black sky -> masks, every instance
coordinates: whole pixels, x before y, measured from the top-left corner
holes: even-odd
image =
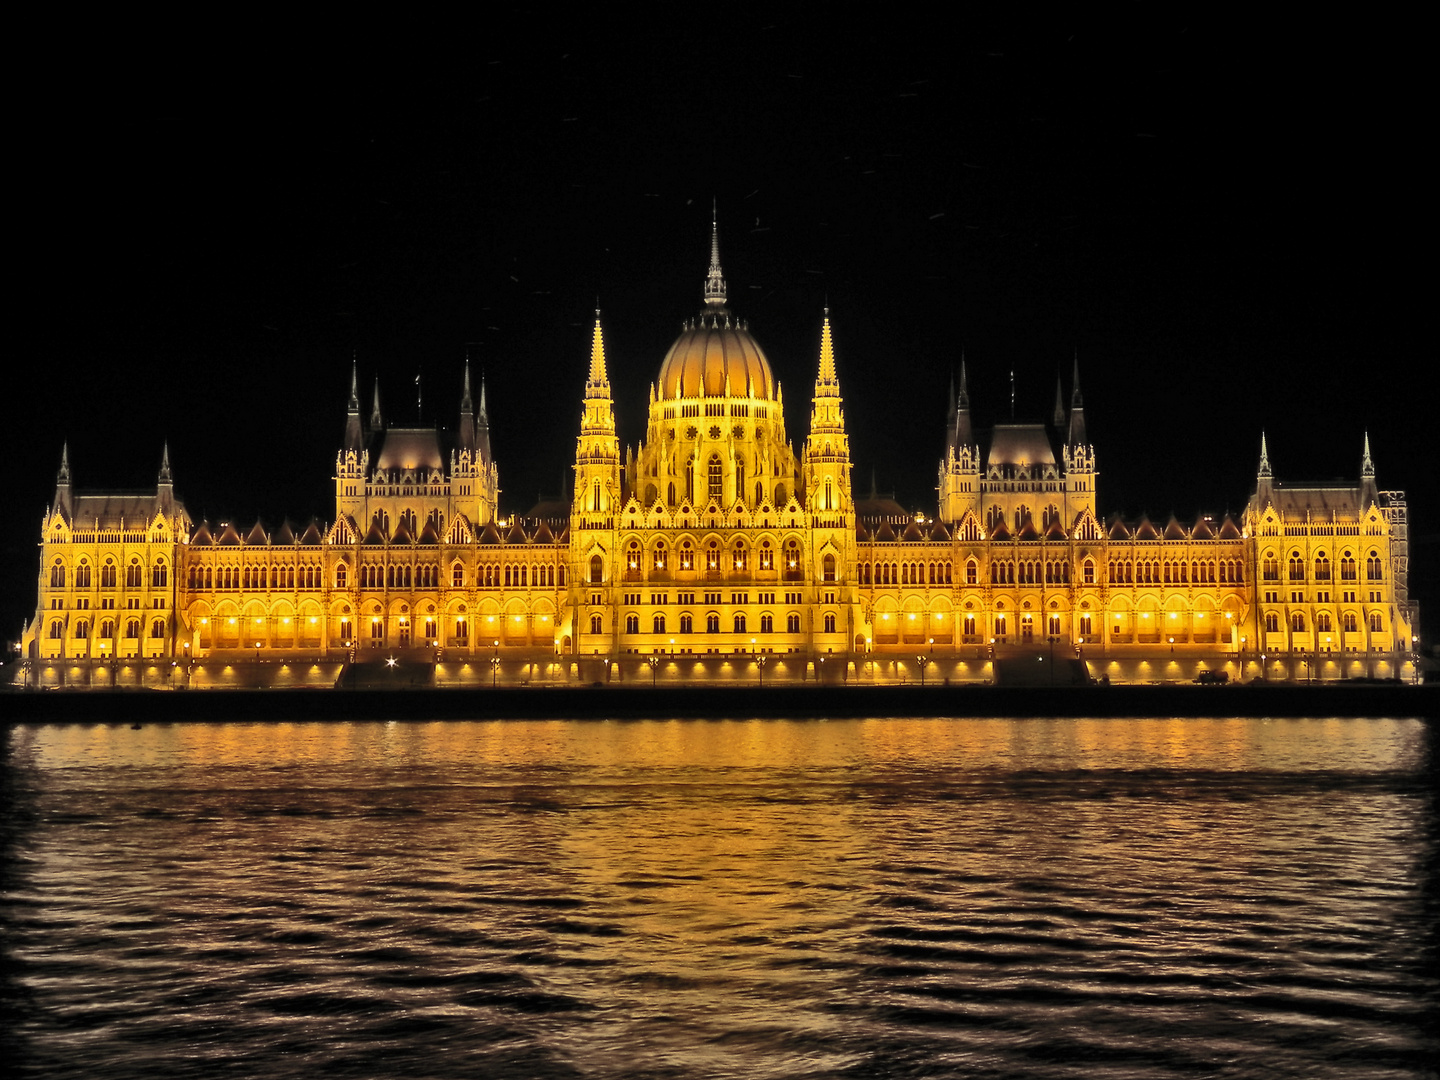
[[[918,14],[892,26],[819,20],[812,11],[687,23],[649,10],[621,25],[510,16],[447,57],[299,60],[256,52],[186,61],[80,63],[17,124],[19,324],[25,328],[4,435],[14,466],[0,605],[6,638],[33,612],[38,531],[64,440],[80,487],[149,486],[168,438],[178,491],[195,517],[275,523],[333,514],[330,480],[354,353],[366,388],[379,375],[387,417],[413,419],[415,374],[422,374],[425,418],[453,425],[465,352],[485,372],[505,509],[522,510],[557,487],[572,458],[596,295],[603,308],[623,441],[641,438],[647,388],[682,320],[698,311],[714,197],[732,309],[749,320],[785,389],[790,435],[803,439],[823,304],[830,303],[859,488],[877,482],[908,505],[932,511],[949,376],[965,352],[978,425],[1005,418],[1013,369],[1020,415],[1045,416],[1077,349],[1104,509],[1129,515],[1239,511],[1250,492],[1262,428],[1278,475],[1295,481],[1355,476],[1368,428],[1382,486],[1410,491],[1416,562],[1435,562],[1436,497],[1421,349],[1433,243],[1422,157],[1422,61],[1418,36],[1397,25],[1272,27],[1133,7],[1012,26],[943,28]]]

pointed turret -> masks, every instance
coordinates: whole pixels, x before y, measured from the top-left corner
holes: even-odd
[[[369,421],[369,426],[372,433],[380,431],[384,427],[381,410],[379,381],[377,375],[374,386],[373,403]]]
[[[162,460],[157,479],[157,499],[161,512],[168,517],[172,512],[174,503],[173,490],[173,479],[168,454],[168,439],[162,446]]]
[[[1367,430],[1364,439],[1361,468],[1360,503],[1362,511],[1379,502],[1378,488],[1376,483],[1374,465],[1372,460]]]
[[[1057,431],[1063,431],[1066,426],[1066,416],[1063,402],[1061,378],[1057,370],[1055,400],[1052,415],[1052,424]]]
[[[363,449],[365,440],[361,417],[361,409],[358,394],[358,370],[352,357],[352,376],[349,399],[347,403],[347,418],[342,446],[342,450],[353,450],[357,453]]]
[[[1081,393],[1077,350],[1074,361],[1070,415],[1066,442],[1073,447],[1085,444],[1087,439],[1084,416],[1083,398]]]
[[[482,373],[478,412],[476,422],[476,447],[480,460],[488,464],[493,463],[490,436],[490,428],[488,416],[486,383]]]
[[[812,512],[852,511],[849,452],[829,316],[826,307],[822,326],[819,363],[813,398],[810,431],[802,456],[802,476]]]
[[[704,302],[709,310],[722,309],[726,304],[727,290],[720,263],[718,245],[718,207],[712,204],[712,236],[711,259],[703,290]]]
[[[55,511],[61,514],[69,521],[73,505],[71,495],[71,472],[68,460],[68,441],[62,444],[62,458],[57,476],[57,483],[54,504]]]
[[[592,339],[588,379],[585,385],[584,406],[576,452],[574,499],[574,510],[585,514],[610,515],[622,496],[620,469],[621,461],[607,369],[601,314],[597,307]]]
[[[1259,465],[1257,471],[1256,510],[1263,510],[1266,505],[1272,502],[1274,497],[1272,472],[1268,452],[1268,447],[1265,434],[1262,430]]]
[[[476,451],[476,435],[473,402],[471,393],[470,368],[468,358],[464,367],[462,395],[460,403],[460,416],[457,434],[457,452],[468,452],[473,455]]]
[[[955,403],[955,432],[953,444],[956,448],[973,445],[974,441],[970,412],[970,404],[968,392],[968,380],[965,360],[962,352],[959,390]]]

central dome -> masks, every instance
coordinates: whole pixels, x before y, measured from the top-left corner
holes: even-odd
[[[774,380],[769,362],[749,331],[724,312],[705,314],[678,337],[661,364],[658,387],[661,398],[721,397],[726,393],[727,379],[731,395],[774,399]]]

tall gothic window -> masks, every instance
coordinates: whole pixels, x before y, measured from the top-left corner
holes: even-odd
[[[723,475],[721,462],[718,455],[712,455],[709,462],[708,471],[708,497],[717,500],[721,499],[723,492]]]

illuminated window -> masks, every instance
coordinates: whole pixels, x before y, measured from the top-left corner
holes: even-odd
[[[653,553],[653,568],[657,571],[664,571],[667,567],[667,550],[663,541],[658,544]]]
[[[712,455],[709,461],[708,472],[708,495],[710,499],[721,500],[723,493],[723,475],[721,462],[718,455]]]
[[[1377,551],[1372,550],[1367,558],[1367,580],[1372,581],[1378,581],[1382,579],[1382,563]]]
[[[995,635],[1002,638],[1007,634],[1007,620],[1005,615],[1001,614],[994,617]]]
[[[746,632],[746,616],[742,613],[738,613],[733,616],[733,631],[738,634]]]
[[[1265,622],[1266,632],[1275,633],[1279,631],[1279,618],[1277,613],[1273,612],[1268,612],[1265,616]]]
[[[656,634],[662,634],[666,632],[666,620],[664,614],[654,614],[652,622],[652,632]]]
[[[824,632],[832,634],[836,632],[836,617],[834,613],[825,613],[823,621]]]
[[[706,623],[707,633],[716,634],[720,633],[720,617],[718,613],[708,613],[706,617]]]
[[[759,569],[763,571],[773,570],[773,554],[768,540],[763,540],[759,552]]]
[[[679,568],[683,571],[688,571],[693,570],[694,564],[694,557],[690,540],[683,541],[679,555]]]
[[[88,589],[91,584],[91,571],[90,566],[83,560],[76,566],[75,581],[75,588],[80,589]]]
[[[602,633],[603,622],[600,614],[596,613],[591,615],[590,622],[590,631],[593,635]]]
[[[974,585],[978,584],[978,563],[973,559],[967,561],[966,566],[966,585]]]
[[[822,565],[823,569],[823,580],[826,582],[834,582],[836,579],[836,561],[833,554],[825,554]]]
[[[637,613],[631,613],[626,615],[626,634],[639,634],[639,617]]]
[[[342,589],[346,588],[348,572],[346,563],[338,563],[335,570],[335,583],[336,587]]]
[[[801,617],[799,613],[789,613],[787,616],[787,632],[792,634],[801,633]]]
[[[1351,552],[1347,550],[1343,555],[1340,563],[1341,573],[1341,579],[1344,581],[1355,581],[1357,574],[1357,564]]]
[[[1345,632],[1353,633],[1358,631],[1358,621],[1355,612],[1345,612],[1343,615],[1343,627]]]
[[[693,631],[693,620],[691,614],[685,613],[680,616],[679,625],[679,633],[688,635]]]
[[[768,634],[773,632],[773,616],[770,614],[762,614],[760,618],[760,632],[763,634]]]
[[[1291,554],[1289,561],[1289,581],[1296,582],[1304,581],[1305,577],[1305,572],[1304,561],[1297,550]]]
[[[1371,632],[1378,632],[1382,630],[1382,617],[1379,611],[1371,611],[1368,617],[1368,625]]]
[[[78,639],[87,639],[89,636],[89,623],[84,620],[79,620],[75,625],[74,637]]]
[[[589,579],[592,584],[599,584],[603,582],[603,575],[604,567],[603,558],[598,554],[591,557],[590,562],[590,575]]]
[[[1316,630],[1319,632],[1329,632],[1332,630],[1331,617],[1329,613],[1324,611],[1317,613],[1316,620]]]
[[[151,639],[162,639],[164,636],[164,622],[160,619],[156,619],[151,622],[150,635]]]
[[[51,569],[50,580],[50,586],[53,588],[61,588],[65,587],[66,576],[64,565],[57,559]]]
[[[463,564],[457,560],[452,566],[452,588],[463,588],[465,581],[465,573]]]

